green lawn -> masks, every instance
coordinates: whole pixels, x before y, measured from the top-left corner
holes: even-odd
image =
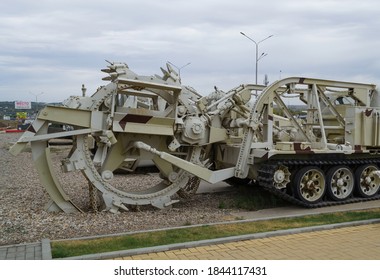
[[[332,213],[290,218],[285,218],[251,222],[239,222],[223,224],[207,225],[155,231],[156,232],[135,233],[111,237],[80,240],[75,240],[53,241],[51,244],[53,258],[60,258],[107,252],[148,247],[178,243],[210,239],[256,233],[296,228],[339,223],[380,218],[380,208],[375,209]]]

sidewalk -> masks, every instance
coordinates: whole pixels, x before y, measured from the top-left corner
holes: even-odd
[[[380,220],[373,224],[351,226],[339,228],[281,235],[271,237],[252,239],[193,247],[181,249],[156,252],[113,258],[115,260],[380,260]]]
[[[44,239],[40,242],[34,243],[20,244],[16,245],[2,246],[0,248],[0,260],[43,260],[43,259],[47,260],[52,258],[51,253],[50,241],[48,239]]]

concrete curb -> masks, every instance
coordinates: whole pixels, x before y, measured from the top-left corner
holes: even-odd
[[[50,241],[49,239],[43,239],[41,240],[42,252],[42,260],[51,260],[52,258],[51,248]]]
[[[180,243],[151,247],[128,250],[123,250],[111,252],[92,254],[73,257],[57,259],[58,260],[90,260],[111,259],[126,256],[141,254],[160,252],[164,251],[182,249],[194,247],[238,241],[242,241],[250,239],[255,239],[279,236],[291,234],[303,233],[317,231],[341,228],[345,227],[365,225],[371,224],[380,223],[380,219],[372,219],[370,220],[359,221],[317,226],[300,228],[267,232],[243,235],[235,236],[213,239],[196,241],[190,242]]]

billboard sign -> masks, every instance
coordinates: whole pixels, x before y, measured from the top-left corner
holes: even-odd
[[[29,101],[15,101],[15,109],[31,109],[31,102]]]

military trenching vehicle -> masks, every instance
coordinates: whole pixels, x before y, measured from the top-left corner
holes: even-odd
[[[81,171],[87,179],[90,191],[90,202],[94,204],[98,195],[102,201],[103,209],[113,212],[141,205],[150,205],[160,208],[165,208],[178,201],[179,197],[187,197],[195,193],[201,180],[213,183],[224,181],[253,182],[285,199],[306,207],[317,207],[379,198],[380,178],[380,101],[375,85],[296,77],[282,79],[266,87],[257,85],[241,85],[226,92],[217,89],[206,96],[199,95],[193,88],[181,85],[179,75],[168,65],[161,76],[141,76],[133,73],[125,63],[110,63],[106,69],[108,84],[99,88],[92,96],[71,97],[60,106],[47,106],[39,112],[37,118],[11,149],[12,154],[18,154],[30,142],[34,162],[40,176],[40,181],[52,199],[47,210],[71,212],[81,211],[67,194],[53,168],[49,140],[54,138],[73,137],[72,151],[61,162],[62,172]],[[135,190],[133,183],[126,183],[122,178],[128,175],[117,170],[133,171],[146,160],[157,166],[161,178],[158,183],[142,190]],[[73,129],[49,134],[48,127],[53,124],[64,125]],[[290,104],[304,104],[302,112],[294,113],[290,108]]]

